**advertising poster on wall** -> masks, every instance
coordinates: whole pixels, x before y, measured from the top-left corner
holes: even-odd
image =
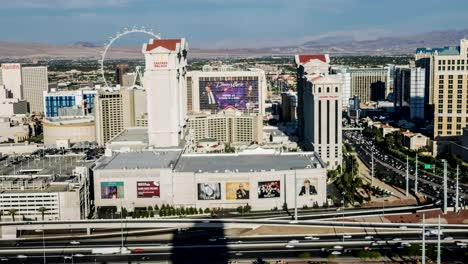
[[[124,183],[122,182],[101,182],[101,199],[117,199],[124,198]]]
[[[303,197],[317,195],[317,188],[318,180],[316,179],[304,178],[306,179],[300,180],[299,179],[296,181],[296,185],[298,196],[305,196]]]
[[[258,182],[258,198],[275,198],[280,197],[280,181],[266,181],[262,182]]]
[[[160,196],[160,186],[159,182],[149,181],[140,181],[138,182],[137,183],[137,197],[140,198],[159,198]]]
[[[246,110],[255,109],[259,107],[258,81],[254,80],[243,80],[239,81],[200,81],[199,85],[200,110],[222,110],[227,109]]]
[[[219,183],[198,183],[198,199],[201,200],[220,200],[221,198],[221,184]]]
[[[227,182],[226,185],[226,199],[229,200],[238,200],[249,199],[250,197],[250,187],[249,182]]]

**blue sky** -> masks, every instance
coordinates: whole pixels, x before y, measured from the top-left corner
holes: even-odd
[[[301,43],[326,37],[331,38],[353,38],[359,40],[372,39],[380,36],[414,34],[420,32],[449,29],[468,29],[468,0],[285,0],[15,0],[0,0],[0,41],[40,42],[51,43],[73,43],[78,41],[103,42],[111,35],[127,26],[145,26],[161,33],[164,38],[186,37],[192,47],[216,48],[223,47],[239,47],[278,46]],[[142,37],[128,37],[122,44],[140,44]]]

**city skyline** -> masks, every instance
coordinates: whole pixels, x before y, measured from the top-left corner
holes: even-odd
[[[126,27],[137,26],[146,26],[162,33],[165,38],[184,36],[191,39],[194,47],[208,46],[212,48],[264,47],[296,45],[310,41],[369,40],[393,35],[402,36],[438,30],[456,30],[468,28],[464,12],[468,6],[467,2],[458,0],[442,5],[437,1],[418,1],[404,2],[400,0],[389,2],[361,1],[356,0],[308,1],[299,0],[290,2],[278,1],[255,1],[237,0],[228,2],[209,0],[180,0],[175,3],[167,1],[127,0],[86,1],[26,0],[27,1],[2,3],[0,7],[0,21],[11,26],[4,29],[2,41],[19,42],[38,42],[56,44],[67,44],[83,41],[102,43],[113,33]],[[122,40],[122,44],[141,44],[132,39]],[[393,15],[398,13],[398,19]]]

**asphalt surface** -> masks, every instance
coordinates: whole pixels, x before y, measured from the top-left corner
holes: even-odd
[[[371,156],[374,152],[374,168],[382,174],[385,175],[397,176],[404,190],[405,189],[406,179],[406,161],[403,161],[385,153],[375,146],[372,138],[367,138],[361,133],[354,131],[347,131],[343,133],[344,140],[355,147],[357,153],[364,162],[369,165],[371,164]],[[443,196],[443,177],[418,169],[418,191],[422,193],[428,197],[438,203],[441,203]],[[456,188],[455,182],[449,178],[447,182],[448,202],[448,207],[453,207],[455,204],[455,186]],[[459,186],[459,206],[463,206],[468,198],[468,186],[460,183]],[[415,169],[414,164],[409,163],[409,180],[410,192],[414,193],[414,179]]]
[[[105,241],[79,241],[79,244],[72,245],[69,241],[46,243],[46,263],[72,263],[72,255],[74,263],[90,263],[129,262],[139,263],[147,261],[167,261],[173,263],[226,263],[230,260],[236,259],[267,258],[276,258],[297,257],[300,252],[308,252],[317,257],[325,257],[332,253],[337,254],[352,255],[363,249],[371,249],[379,251],[384,254],[397,253],[413,243],[421,243],[422,233],[418,231],[412,232],[393,233],[377,232],[370,230],[368,234],[356,234],[349,236],[338,233],[318,236],[300,236],[296,235],[278,236],[267,236],[244,238],[233,238],[222,236],[222,230],[212,229],[188,229],[174,233],[174,238],[169,240],[125,241],[123,246],[131,251],[126,254],[92,254],[92,248],[119,248],[122,240],[116,239]],[[0,259],[6,263],[43,263],[44,253],[43,242],[39,239],[24,244],[10,246],[3,244],[0,249]],[[465,244],[468,239],[466,232],[451,233],[447,231],[443,234],[441,242],[444,255],[453,260],[446,252],[452,252],[461,257],[466,250]],[[426,236],[427,244],[436,244],[436,236]]]

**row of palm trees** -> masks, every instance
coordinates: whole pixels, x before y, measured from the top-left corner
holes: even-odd
[[[19,210],[14,208],[7,210],[7,214],[11,216],[13,222],[15,221],[15,217],[17,214]],[[50,210],[50,209],[43,207],[41,207],[36,210],[41,213],[42,219],[43,222],[45,220],[45,216],[46,212]],[[3,214],[4,216],[4,211],[2,210],[0,210],[0,222],[2,219]]]

